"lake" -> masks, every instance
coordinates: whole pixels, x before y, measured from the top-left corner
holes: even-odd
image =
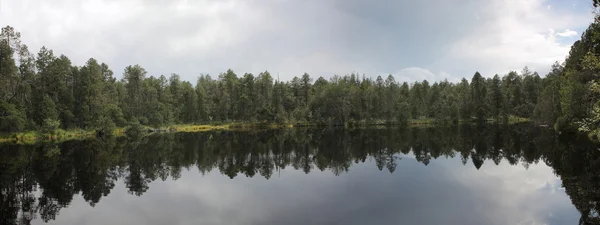
[[[162,134],[140,137],[96,139],[30,146],[14,145],[0,145],[0,224],[174,224],[268,224],[344,224],[593,224],[599,222],[600,178],[600,153],[597,145],[587,141],[586,137],[556,134],[550,129],[521,124],[502,126],[491,125],[426,128],[373,128],[355,129],[325,128]]]

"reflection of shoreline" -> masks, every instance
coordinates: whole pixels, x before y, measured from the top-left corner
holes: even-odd
[[[584,141],[577,142],[572,138],[565,138],[561,141],[557,141],[555,134],[546,129],[533,129],[527,126],[493,126],[475,127],[464,126],[460,127],[430,128],[345,130],[332,128],[318,129],[295,129],[235,132],[225,131],[215,132],[167,134],[138,139],[110,138],[105,142],[97,140],[71,141],[53,145],[29,146],[9,145],[0,154],[0,189],[15,203],[31,201],[38,205],[29,209],[17,209],[40,215],[44,220],[53,218],[60,209],[69,205],[75,195],[80,193],[89,204],[94,205],[104,196],[108,195],[119,179],[124,179],[126,187],[132,195],[142,195],[148,190],[150,182],[158,179],[179,178],[183,169],[197,169],[202,175],[215,170],[230,178],[241,176],[253,177],[259,175],[268,179],[283,168],[291,168],[308,173],[315,170],[329,170],[335,175],[345,174],[356,163],[373,161],[379,170],[386,170],[393,173],[398,165],[398,155],[411,155],[419,162],[425,165],[438,158],[458,158],[464,165],[470,161],[478,170],[484,165],[495,169],[495,164],[506,162],[511,165],[522,163],[525,167],[542,161],[554,168],[555,173],[563,178],[567,191],[575,205],[580,204],[578,198],[589,199],[594,196],[571,191],[571,187],[584,188],[596,188],[593,183],[582,183],[580,177],[593,175],[584,171],[594,171],[589,162],[598,157],[595,151],[589,151],[594,145]],[[33,196],[33,191],[39,184],[42,196]],[[594,206],[581,205],[577,208],[581,211]],[[9,215],[2,215],[0,218],[17,219]],[[18,191],[10,187],[22,187]],[[577,164],[563,164],[570,161]],[[7,208],[0,211],[8,213]]]

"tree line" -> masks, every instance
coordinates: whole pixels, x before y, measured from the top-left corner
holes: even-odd
[[[456,122],[463,120],[506,119],[513,116],[529,118],[539,114],[540,118],[553,117],[552,112],[547,112],[546,98],[539,95],[546,93],[554,76],[560,76],[563,70],[561,65],[555,64],[551,73],[545,79],[525,67],[520,73],[511,72],[501,77],[485,78],[477,71],[470,80],[463,79],[458,83],[452,83],[445,80],[431,83],[426,80],[412,83],[396,81],[393,76],[370,78],[355,73],[343,76],[336,75],[328,79],[321,77],[315,79],[307,74],[285,81],[276,80],[267,70],[258,74],[246,73],[240,76],[230,69],[214,78],[207,74],[201,74],[195,84],[182,80],[178,74],[154,76],[148,76],[146,70],[139,65],[126,66],[119,81],[109,66],[92,58],[82,66],[73,65],[67,56],[57,54],[43,46],[35,56],[20,40],[20,33],[8,25],[0,32],[0,131],[9,132],[28,130],[42,130],[82,128],[87,129],[103,129],[135,123],[157,127],[173,124],[229,122],[307,123],[330,124],[369,123],[373,122],[404,123],[412,119],[433,119],[439,122]],[[543,105],[537,108],[539,100]]]
[[[370,78],[355,73],[343,76],[336,75],[328,79],[321,77],[315,79],[306,73],[287,81],[276,80],[267,70],[256,75],[251,73],[237,74],[231,69],[214,77],[202,73],[194,84],[183,80],[176,74],[151,76],[139,65],[126,66],[119,81],[109,66],[91,57],[83,66],[73,65],[67,56],[54,54],[52,50],[42,47],[37,54],[31,53],[26,45],[20,42],[20,33],[8,25],[0,31],[0,132],[11,132],[27,130],[82,129],[107,129],[140,123],[144,125],[159,127],[173,124],[192,123],[201,124],[223,122],[309,123],[343,125],[359,123],[405,123],[413,119],[430,119],[444,123],[456,123],[460,121],[482,121],[488,119],[505,122],[512,116],[530,118],[539,123],[553,125],[556,130],[579,130],[600,137],[600,85],[597,81],[600,73],[600,20],[597,15],[579,40],[574,43],[564,62],[553,64],[549,73],[543,77],[525,67],[520,73],[514,71],[487,79],[477,72],[468,80],[464,78],[459,82],[437,81],[431,83],[426,80],[412,83],[396,81],[393,76]]]
[[[233,179],[237,177],[264,177],[268,180],[281,169],[301,170],[305,173],[327,171],[339,176],[352,171],[352,166],[366,162],[380,170],[391,173],[398,172],[395,167],[413,157],[425,166],[439,158],[460,158],[464,165],[478,169],[485,163],[498,164],[503,161],[515,166],[526,166],[542,162],[550,166],[561,179],[566,190],[576,208],[582,213],[582,221],[598,221],[598,215],[593,213],[599,209],[597,173],[600,152],[595,150],[598,146],[583,136],[568,135],[557,138],[556,133],[549,129],[533,129],[526,125],[495,125],[469,126],[465,125],[430,128],[383,129],[296,129],[235,132],[168,133],[146,138],[140,136],[124,137],[109,137],[105,140],[93,139],[36,145],[1,145],[0,158],[0,224],[28,224],[36,218],[47,222],[56,218],[61,210],[68,207],[78,194],[93,207],[111,193],[116,185],[123,183],[130,194],[139,196],[145,194],[153,182],[170,179],[176,180],[187,170],[200,173],[218,173]],[[412,157],[399,160],[407,154]]]

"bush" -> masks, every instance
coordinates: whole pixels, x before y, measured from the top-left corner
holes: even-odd
[[[532,103],[528,103],[526,104],[522,104],[514,108],[514,114],[518,116],[519,117],[530,118],[534,111],[535,105],[531,104]]]
[[[139,122],[140,124],[147,125],[149,124],[149,120],[144,116],[142,116],[141,118],[140,116]]]
[[[126,125],[127,123],[127,121],[125,119],[121,109],[118,106],[114,105],[110,105],[109,108],[109,114],[112,120],[116,126],[122,127]]]
[[[562,130],[570,131],[575,130],[571,124],[570,125],[570,121],[566,116],[563,116],[559,117],[554,125],[555,130],[559,131]]]
[[[402,125],[406,125],[411,117],[410,107],[411,107],[409,103],[405,100],[402,100],[398,102],[396,106],[396,114],[395,118],[397,123]]]
[[[133,117],[128,124],[127,128],[125,130],[126,135],[129,136],[137,136],[143,134],[144,130],[144,126],[140,124],[137,118]]]
[[[95,126],[97,130],[98,131],[104,134],[112,134],[113,130],[116,128],[116,124],[114,123],[112,119],[107,116],[100,116],[100,117],[97,122],[98,124],[95,125]]]
[[[60,121],[58,120],[52,119],[46,118],[48,119],[44,119],[43,124],[41,129],[42,133],[54,133],[60,126]]]
[[[163,124],[163,115],[159,112],[152,112],[149,118],[149,125],[150,125],[157,128],[162,126]]]
[[[21,131],[25,127],[26,121],[25,123],[24,113],[22,113],[12,104],[8,103],[5,101],[0,101],[0,131],[12,132]]]

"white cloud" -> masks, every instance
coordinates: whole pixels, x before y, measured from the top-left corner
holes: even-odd
[[[504,158],[499,165],[495,165],[492,160],[486,160],[482,167],[477,171],[465,171],[461,168],[449,170],[449,176],[453,177],[455,181],[463,184],[466,189],[473,188],[474,195],[482,199],[487,199],[494,202],[487,207],[491,207],[505,210],[499,210],[491,216],[493,222],[510,217],[508,224],[549,224],[548,218],[550,213],[563,211],[576,211],[571,205],[564,204],[570,200],[565,192],[561,188],[562,181],[553,173],[553,169],[542,162],[529,165],[528,169],[521,165],[511,165]],[[490,196],[489,192],[480,193],[476,190],[491,190],[494,189],[494,194]],[[513,217],[508,215],[519,215]],[[478,193],[484,196],[477,196]]]
[[[392,74],[397,81],[404,81],[412,83],[412,82],[419,81],[427,80],[432,83],[435,81],[440,81],[448,78],[448,81],[455,82],[459,81],[459,79],[450,75],[449,73],[442,71],[435,73],[431,72],[430,70],[418,67],[408,67],[410,68],[405,68],[399,71]]]
[[[544,0],[531,0],[523,1],[503,0],[493,2],[483,9],[482,15],[489,15],[482,22],[480,28],[462,40],[454,44],[441,67],[468,67],[471,71],[480,70],[484,76],[492,76],[496,73],[502,74],[512,70],[519,70],[527,65],[534,70],[547,70],[554,61],[563,61],[570,49],[571,43],[562,43],[556,40],[556,35],[563,37],[576,35],[578,33],[570,29],[587,25],[591,20],[591,14],[578,14],[541,10],[544,6]],[[553,30],[565,30],[557,34]]]
[[[556,35],[563,37],[572,37],[577,35],[579,34],[575,31],[568,29],[567,29],[562,32],[557,33]]]
[[[420,1],[402,1],[383,4],[370,4],[358,0],[336,1],[247,1],[233,0],[217,1],[209,0],[195,1],[91,0],[83,1],[61,0],[52,1],[30,0],[9,1],[0,0],[0,26],[11,25],[22,33],[23,40],[35,53],[43,44],[58,53],[68,55],[75,64],[82,65],[90,56],[107,63],[119,77],[125,65],[140,64],[152,75],[179,73],[183,79],[192,80],[200,73],[216,74],[231,68],[240,73],[265,71],[280,72],[284,80],[307,72],[314,76],[328,76],[356,71],[372,76],[391,71],[402,77],[399,81],[457,79],[471,76],[477,70],[485,76],[519,69],[526,65],[537,70],[548,68],[554,61],[564,59],[571,45],[557,41],[556,37],[573,37],[592,20],[591,14],[559,9],[555,4],[551,10],[543,10],[549,6],[545,0],[504,0],[447,2],[440,1],[432,9],[431,4]],[[403,71],[414,66],[440,72],[418,73],[414,70]],[[548,29],[563,31],[556,34]]]

